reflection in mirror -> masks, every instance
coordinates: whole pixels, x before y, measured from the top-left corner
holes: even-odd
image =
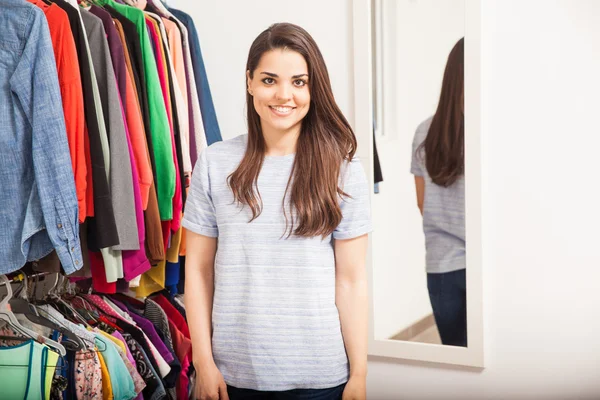
[[[373,282],[375,338],[400,340],[467,347],[465,231],[464,126],[464,0],[373,0],[373,9],[374,115],[376,157],[375,170],[381,169],[386,180],[376,184],[373,200]]]

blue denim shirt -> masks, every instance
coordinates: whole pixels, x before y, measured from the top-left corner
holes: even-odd
[[[53,50],[48,25],[42,10],[23,0],[0,0],[0,133],[0,273],[12,272],[20,268],[28,261],[40,259],[55,249],[66,274],[72,273],[83,266],[79,239],[78,206],[65,126],[60,92]]]

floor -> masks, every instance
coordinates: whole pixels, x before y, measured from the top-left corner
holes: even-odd
[[[418,342],[434,344],[441,344],[441,340],[436,325],[433,325],[425,330],[419,334],[410,339],[409,341],[414,342]]]
[[[389,339],[432,344],[442,344],[441,340],[435,321],[433,314],[430,314],[416,322],[389,338]]]

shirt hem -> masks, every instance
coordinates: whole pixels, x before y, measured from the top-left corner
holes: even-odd
[[[369,224],[364,226],[350,231],[344,232],[338,232],[340,233],[333,232],[332,236],[335,240],[336,239],[342,240],[355,238],[371,232],[373,231],[372,226],[373,225]]]
[[[451,267],[446,268],[442,269],[434,269],[426,268],[426,273],[431,274],[439,274],[451,272],[454,272],[467,269],[466,268],[463,264],[463,266]]]
[[[182,222],[181,226],[193,232],[201,235],[215,238],[218,237],[218,230],[214,228],[210,228],[195,224],[184,218]]]
[[[238,383],[234,378],[224,378],[227,385],[242,389],[247,389],[261,391],[283,391],[299,389],[327,389],[339,386],[348,382],[349,376],[344,377],[332,382],[317,384],[304,384],[300,383],[296,384],[276,385],[264,384],[259,384],[251,386],[247,384]]]

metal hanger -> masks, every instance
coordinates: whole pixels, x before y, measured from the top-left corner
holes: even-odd
[[[60,313],[60,316],[66,320],[65,316],[65,311],[72,315],[72,310],[64,306],[64,304],[60,303],[60,310],[57,301],[57,296],[56,292],[60,286],[59,282],[61,279],[59,274],[51,274],[41,286],[41,291],[38,285],[39,279],[42,274],[32,275],[33,279],[33,285],[30,285],[28,292],[36,293],[37,297],[36,302],[40,301]],[[72,331],[69,326],[42,307],[36,305],[37,311],[45,317],[64,329]],[[83,349],[98,347],[94,341],[91,341],[86,338],[75,333],[75,335],[83,344]],[[84,324],[87,328],[91,328],[85,320]],[[103,352],[106,348],[99,348],[99,352]],[[64,278],[63,282],[68,282],[68,279]],[[71,288],[67,285],[67,289]],[[75,315],[73,319],[77,319]]]
[[[76,351],[86,347],[85,345],[76,334],[64,327],[58,325],[45,317],[40,315],[35,305],[31,303],[27,297],[28,287],[28,279],[26,274],[21,273],[16,279],[22,279],[22,286],[19,288],[21,296],[20,297],[14,296],[9,302],[13,312],[24,315],[27,319],[36,324],[50,328],[63,334],[64,338],[62,342],[66,349]]]
[[[9,303],[13,293],[11,284],[6,275],[0,275],[0,278],[6,286],[7,290],[7,294],[4,299],[0,303],[0,319],[1,319],[7,322],[18,331],[24,334],[24,336],[28,336],[55,349],[62,356],[66,356],[66,350],[64,346],[49,338],[47,338],[21,325],[12,311],[11,311]]]

